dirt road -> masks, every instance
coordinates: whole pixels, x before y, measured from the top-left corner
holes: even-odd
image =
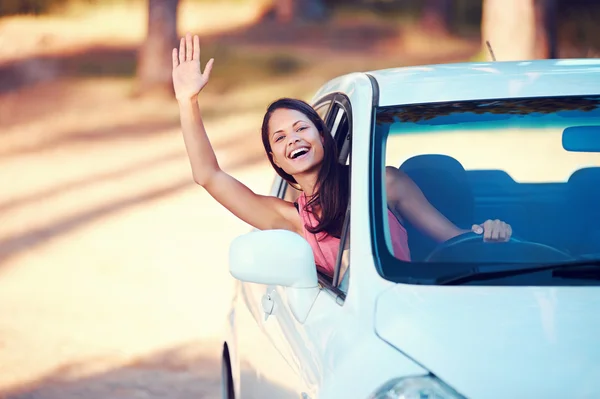
[[[19,80],[25,86],[0,93],[0,381],[0,398],[87,399],[116,398],[213,398],[219,396],[219,339],[232,281],[226,267],[228,243],[235,235],[247,232],[249,228],[213,202],[203,190],[193,184],[179,128],[175,101],[129,98],[130,80],[125,77],[84,78],[52,75],[51,63],[36,61],[35,52],[84,47],[96,41],[116,40],[102,24],[88,24],[84,35],[69,36],[57,21],[36,21],[37,30],[26,20],[6,20],[0,27],[1,38],[20,37],[22,46],[4,48],[0,63],[26,57],[27,70],[15,69],[20,78],[42,77]],[[260,113],[246,112],[236,116],[209,117],[206,122],[223,167],[257,191],[267,191],[270,181],[263,176],[269,171],[255,127],[260,125]],[[213,32],[214,13],[203,13],[194,21],[184,17],[182,25],[198,24]],[[126,44],[140,36],[139,12],[122,40]],[[48,30],[52,32],[51,45],[39,45]],[[245,20],[229,10],[230,22],[240,24]]]
[[[143,3],[131,3],[132,10],[107,7],[91,12],[44,18],[19,17],[1,20],[0,32],[0,164],[0,398],[86,399],[173,398],[213,398],[219,396],[219,341],[232,281],[227,270],[227,248],[231,238],[249,229],[222,208],[193,183],[179,128],[176,103],[168,100],[130,98],[131,78],[113,73],[87,77],[87,68],[100,61],[103,68],[120,68],[123,61],[130,63],[145,28]],[[270,181],[263,176],[269,171],[256,131],[261,115],[249,111],[233,116],[229,114],[207,118],[207,126],[223,167],[257,191],[267,191]],[[180,28],[206,34],[241,26],[254,17],[246,6],[215,5],[208,8],[186,3],[181,10]],[[128,50],[124,59],[92,59],[88,49],[110,44],[118,58],[120,45]],[[74,64],[79,76],[70,76]],[[120,21],[127,29],[115,30]]]

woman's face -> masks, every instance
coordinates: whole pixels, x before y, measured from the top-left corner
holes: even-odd
[[[273,160],[276,165],[292,176],[317,170],[323,159],[324,153],[323,140],[318,130],[308,117],[301,112],[295,110],[285,109],[278,109],[273,112],[269,121],[269,140],[271,147]]]

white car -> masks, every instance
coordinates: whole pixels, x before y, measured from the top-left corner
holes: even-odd
[[[322,86],[311,102],[330,127],[341,152],[340,161],[351,164],[351,198],[341,246],[350,240],[349,269],[340,276],[340,260],[333,279],[317,273],[310,245],[298,234],[279,230],[249,232],[233,240],[230,249],[230,272],[237,280],[223,348],[223,398],[358,398],[514,399],[529,398],[600,398],[600,137],[600,59],[575,59],[516,62],[466,63],[401,68],[343,75]],[[397,166],[413,179],[434,206],[456,225],[470,230],[471,224],[497,218],[512,225],[513,238],[507,243],[485,243],[481,236],[469,233],[439,244],[405,221],[412,260],[409,264],[393,257],[387,231],[384,166]],[[293,200],[298,193],[275,175],[272,195]]]

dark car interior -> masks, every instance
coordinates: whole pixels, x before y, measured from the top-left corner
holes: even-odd
[[[426,154],[412,157],[399,166],[420,188],[429,202],[458,227],[468,229],[474,224],[490,219],[499,219],[511,224],[513,235],[530,242],[540,243],[566,252],[577,258],[600,254],[600,173],[600,167],[582,168],[573,173],[566,183],[517,183],[506,172],[499,170],[480,170],[466,171],[457,159],[444,155]],[[406,221],[405,226],[408,233],[412,261],[422,261],[439,245]]]

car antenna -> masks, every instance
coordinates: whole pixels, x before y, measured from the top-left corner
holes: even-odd
[[[486,44],[491,56],[493,61],[496,61],[496,58],[494,54],[493,50],[489,41],[487,40],[486,39]]]

